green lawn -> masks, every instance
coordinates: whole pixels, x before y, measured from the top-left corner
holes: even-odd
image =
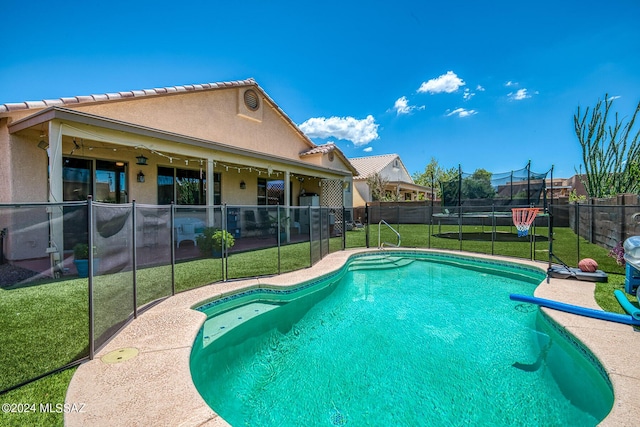
[[[88,355],[88,302],[87,279],[76,278],[11,288],[0,288],[0,389],[4,389],[34,376],[40,375]],[[94,281],[95,332],[97,336],[111,333],[113,325],[122,325],[133,312],[132,271],[96,277]],[[62,403],[74,368],[45,378],[0,396],[0,403]],[[602,269],[610,273],[608,284],[597,284],[595,295],[597,301],[604,310],[623,312],[613,295],[613,289],[624,289],[624,269],[616,264],[604,249],[580,239],[580,258],[590,257],[596,260]],[[227,270],[229,279],[278,274],[278,248],[274,247],[255,251],[233,254],[227,259]],[[223,260],[210,258],[193,260],[178,263],[175,268],[175,291],[179,292],[222,280]],[[167,266],[139,269],[137,277],[138,307],[171,293],[171,268]],[[396,227],[401,234],[403,247],[426,247],[456,250],[461,249],[459,240],[433,236],[436,230],[424,225],[401,225]],[[308,267],[310,263],[310,243],[289,244],[280,248],[280,273]],[[566,263],[575,266],[579,260],[576,249],[578,239],[570,229],[556,227],[554,238],[554,253]],[[62,414],[0,414],[0,425],[62,425]],[[527,239],[506,242],[500,241],[493,245],[494,254],[530,259],[531,247]],[[492,250],[491,241],[462,241],[462,250],[489,254]],[[346,233],[346,247],[351,248],[365,246],[366,230],[360,229]],[[548,242],[536,243],[534,255],[537,260],[548,261]],[[396,236],[387,228],[382,234],[382,241],[396,243]],[[370,229],[370,246],[377,247],[378,235],[377,226]],[[328,250],[333,252],[341,249],[341,238],[332,238]],[[465,226],[464,233],[479,232],[481,227]],[[441,231],[457,232],[458,226],[443,226]],[[546,228],[538,227],[536,234],[546,236]]]

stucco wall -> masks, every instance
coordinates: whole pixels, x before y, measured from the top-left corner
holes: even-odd
[[[10,138],[7,127],[8,119],[0,117],[0,151],[2,154],[0,157],[0,182],[3,182],[0,186],[0,203],[6,203],[11,201],[11,197],[13,184],[10,178],[11,174],[11,159],[12,155],[10,142]]]
[[[299,161],[299,153],[311,147],[289,124],[278,112],[262,99],[259,108],[260,114],[253,117],[240,110],[241,94],[252,87],[242,87],[146,97],[92,104],[82,104],[73,108],[89,113],[144,126],[260,152],[266,152],[270,154]]]

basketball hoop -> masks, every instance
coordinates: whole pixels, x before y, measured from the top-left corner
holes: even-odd
[[[512,216],[514,224],[518,231],[518,237],[524,237],[528,235],[529,228],[535,219],[537,215],[540,210],[539,208],[512,208]]]

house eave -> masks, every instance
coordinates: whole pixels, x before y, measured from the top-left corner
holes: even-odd
[[[34,114],[9,124],[9,133],[13,134],[31,128],[40,126],[50,121],[76,123],[130,134],[138,136],[152,138],[195,147],[208,149],[226,153],[276,162],[280,164],[290,165],[320,172],[330,173],[341,176],[351,176],[350,171],[336,169],[318,166],[304,162],[289,159],[251,150],[242,149],[219,142],[197,138],[108,118],[58,106],[53,106],[37,112]]]

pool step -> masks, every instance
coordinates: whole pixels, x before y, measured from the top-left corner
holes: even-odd
[[[241,323],[261,315],[276,308],[280,307],[280,305],[257,302],[247,304],[233,309],[224,313],[215,316],[205,321],[203,328],[203,347],[207,347],[211,343]]]
[[[386,269],[401,267],[412,263],[414,260],[409,258],[384,255],[378,256],[366,256],[352,261],[349,266],[349,271],[363,270]]]

